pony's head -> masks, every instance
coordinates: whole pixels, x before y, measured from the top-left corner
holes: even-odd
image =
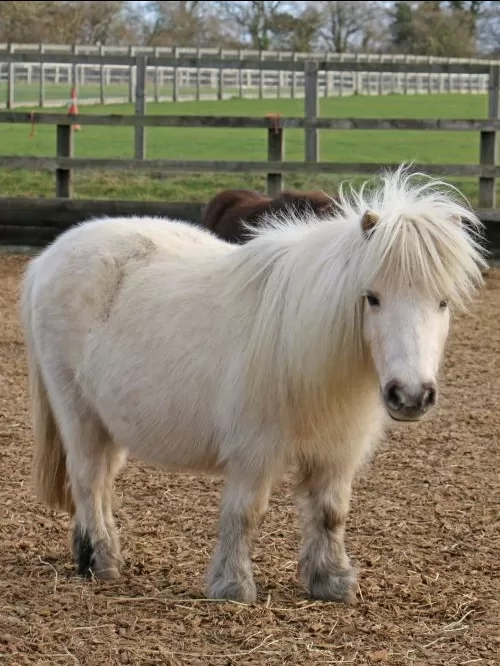
[[[472,293],[482,282],[481,270],[486,264],[478,233],[482,225],[472,211],[455,199],[449,185],[433,180],[421,184],[412,181],[421,174],[408,175],[401,168],[384,178],[382,187],[365,196],[363,187],[349,204],[343,199],[345,213],[358,219],[361,246],[356,260],[360,281],[358,285],[362,295],[362,339],[372,358],[386,410],[393,419],[407,421],[419,420],[436,404],[438,396],[438,375],[449,331],[451,310],[463,307]]]

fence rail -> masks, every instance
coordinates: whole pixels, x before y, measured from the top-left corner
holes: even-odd
[[[313,120],[303,117],[284,117],[272,114],[273,117],[188,115],[171,115],[81,114],[67,116],[59,113],[6,111],[0,111],[0,124],[26,124],[71,125],[78,124],[92,126],[169,127],[200,128],[232,128],[273,129],[277,121],[282,129],[304,129],[310,127],[318,129],[347,130],[419,130],[442,131],[468,131],[472,132],[489,131],[500,131],[500,119],[445,119],[365,118],[317,118]]]
[[[318,71],[318,79],[323,96],[354,94],[421,93],[455,92],[486,93],[490,66],[498,65],[498,60],[362,54],[308,53],[212,49],[132,47],[124,48],[77,46],[0,44],[0,87],[5,89],[5,105],[8,109],[37,101],[40,107],[63,104],[68,96],[62,86],[79,87],[81,103],[134,102],[138,75],[137,58],[146,58],[147,99],[156,101],[237,97],[301,97],[305,95],[306,78],[304,74],[306,63],[313,63]]]
[[[46,54],[15,52],[0,53],[3,61],[7,63],[33,63],[48,62],[56,64],[73,64],[134,66],[138,57],[147,58],[149,64],[154,67],[170,67],[197,68],[201,64],[208,69],[247,69],[293,71],[304,71],[304,63],[299,61],[269,60],[238,57],[207,56],[202,59],[195,56],[167,55],[169,56],[156,55],[148,56],[144,55],[126,56],[119,55],[109,56],[86,54]],[[395,60],[390,62],[363,60],[334,60],[324,57],[305,62],[313,62],[320,71],[347,71],[404,72],[424,73],[487,74],[492,63],[485,61],[446,61],[408,62]]]
[[[64,55],[134,56],[138,55],[153,56],[181,55],[198,57],[202,59],[224,55],[228,57],[244,57],[253,59],[302,62],[313,60],[328,60],[340,62],[401,62],[425,64],[434,63],[482,64],[498,64],[499,58],[477,57],[473,58],[434,56],[388,53],[383,54],[371,53],[338,53],[326,50],[303,52],[284,50],[264,50],[237,48],[239,49],[179,46],[143,46],[133,45],[129,46],[105,45],[12,43],[0,43],[0,55],[11,53],[42,54],[49,56]]]
[[[21,198],[6,198],[1,200],[0,213],[0,246],[18,248],[41,248],[51,242],[62,232],[86,219],[99,216],[129,216],[136,215],[143,216],[156,215],[185,220],[200,226],[203,203],[148,201],[97,200],[57,198],[53,199]],[[476,208],[475,213],[485,226],[485,237],[492,264],[500,261],[500,209],[484,209]]]

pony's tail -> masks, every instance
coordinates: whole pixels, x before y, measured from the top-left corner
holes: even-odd
[[[34,277],[34,267],[30,267],[25,277],[22,289],[21,302],[21,317],[24,329],[32,419],[32,427],[34,443],[34,449],[32,461],[31,478],[35,493],[39,500],[51,508],[65,511],[73,515],[74,511],[74,505],[69,485],[64,448],[37,357],[32,326],[32,292]]]

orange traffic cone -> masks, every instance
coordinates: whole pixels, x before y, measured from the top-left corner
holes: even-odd
[[[71,96],[69,104],[68,115],[78,115],[77,95],[76,88],[73,86],[71,90]],[[82,126],[78,125],[72,125],[74,130],[80,130]]]

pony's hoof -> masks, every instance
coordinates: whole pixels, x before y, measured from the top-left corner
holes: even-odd
[[[95,576],[98,580],[107,581],[111,581],[119,579],[121,575],[118,567],[114,566],[110,566],[106,568],[96,569],[93,572]]]
[[[209,593],[209,597],[213,599],[217,599],[233,601],[250,605],[255,603],[257,598],[257,592],[255,584],[250,578],[249,580],[244,580],[221,581],[213,582],[210,586]]]
[[[350,604],[354,604],[356,600],[355,588],[356,584],[356,577],[353,570],[339,571],[334,573],[329,571],[323,571],[317,570],[310,576],[308,587],[311,598],[324,601],[330,601]]]
[[[103,581],[110,581],[119,579],[121,575],[120,568],[122,560],[120,553],[110,552],[103,552],[98,548],[94,550],[93,573],[96,578]]]
[[[73,556],[76,561],[78,575],[88,578],[94,577],[100,580],[117,580],[120,576],[120,568],[124,562],[119,552],[118,547],[110,548],[108,544],[98,543],[95,547],[92,543],[89,534],[81,531],[79,527],[75,526],[73,533]]]

